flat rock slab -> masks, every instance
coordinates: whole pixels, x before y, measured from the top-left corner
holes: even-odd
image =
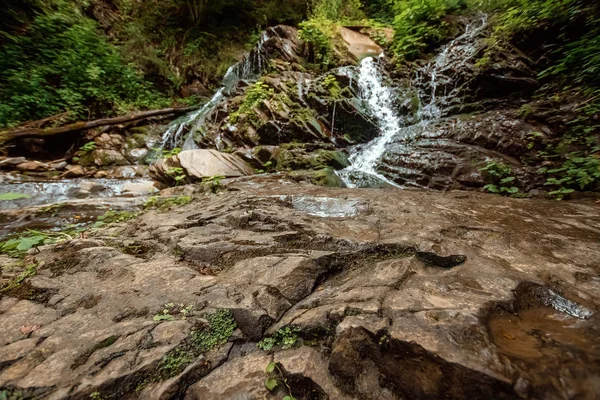
[[[189,150],[180,152],[175,157],[182,168],[186,170],[189,175],[197,178],[201,178],[214,176],[235,177],[250,175],[255,172],[240,158],[232,154],[224,153],[215,150],[203,149]]]
[[[107,226],[93,236],[42,248],[27,262],[37,262],[37,273],[0,298],[0,387],[13,391],[8,394],[51,399],[88,399],[96,391],[104,398],[185,399],[280,399],[291,392],[296,399],[515,399],[595,399],[600,391],[600,268],[600,207],[592,201],[563,202],[511,198],[472,192],[438,192],[418,190],[333,189],[293,183],[277,175],[259,175],[226,183],[232,190],[195,198],[190,204],[164,212],[153,209],[126,223]],[[217,309],[227,309],[237,325],[229,339],[207,352],[188,353],[195,334]],[[272,394],[265,389],[266,367],[271,362],[280,363],[273,376],[280,382]],[[255,343],[272,335],[279,340],[269,351],[260,350]]]

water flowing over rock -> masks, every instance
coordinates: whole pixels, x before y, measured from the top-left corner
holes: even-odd
[[[294,28],[278,26],[269,29],[262,33],[259,42],[253,50],[244,56],[242,60],[230,67],[223,78],[222,86],[205,105],[198,110],[183,117],[172,124],[163,135],[163,147],[172,148],[180,146],[185,150],[198,148],[193,137],[194,131],[202,132],[203,126],[213,115],[215,111],[238,87],[242,81],[255,80],[264,70],[268,63],[270,55],[278,50],[280,56],[287,60],[295,60],[299,51],[298,46],[298,39]],[[221,150],[221,145],[217,140],[216,149]]]
[[[470,103],[477,95],[482,78],[477,74],[476,57],[481,54],[483,41],[487,31],[487,16],[479,16],[465,26],[465,32],[444,46],[438,54],[427,63],[410,72],[400,85],[393,83],[386,71],[384,60],[368,58],[362,61],[358,76],[359,94],[378,123],[380,136],[368,143],[355,148],[350,159],[352,165],[339,173],[348,186],[370,187],[383,185],[429,187],[438,189],[480,187],[485,186],[486,180],[480,169],[491,161],[509,165],[526,189],[535,183],[518,158],[527,153],[526,138],[531,131],[548,131],[547,127],[528,124],[519,120],[517,111],[500,106],[487,112],[464,114],[478,107],[489,108],[482,103]],[[513,148],[505,148],[508,141]]]

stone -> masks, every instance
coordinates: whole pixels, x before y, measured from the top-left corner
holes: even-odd
[[[594,398],[598,391],[600,354],[595,346],[598,329],[599,280],[596,264],[600,251],[597,204],[587,199],[564,202],[514,199],[474,192],[379,189],[349,189],[327,188],[288,180],[284,174],[253,176],[230,181],[226,192],[195,197],[190,204],[167,211],[148,210],[135,219],[99,229],[94,236],[39,248],[37,273],[23,281],[18,291],[3,292],[0,305],[4,326],[0,338],[0,386],[28,390],[44,386],[44,396],[57,399],[86,398],[98,391],[102,397],[163,399],[260,398],[271,396],[264,386],[267,364],[277,362],[295,398],[356,398]],[[198,327],[205,327],[209,312],[228,309],[237,324],[236,332],[209,351],[187,354]],[[294,347],[285,350],[279,343],[266,353],[255,344],[272,335],[284,335]],[[156,381],[166,360],[180,364],[168,378]],[[174,304],[166,321],[157,321],[168,303]],[[281,385],[272,395],[280,399],[288,394]],[[302,331],[289,334],[279,329],[292,326]],[[176,310],[191,306],[186,316]]]
[[[62,162],[52,163],[49,164],[50,168],[54,169],[55,170],[62,170],[68,165],[66,161],[60,161]]]
[[[66,178],[71,178],[85,176],[86,172],[82,165],[68,165],[65,167],[66,171],[61,175],[61,177]]]
[[[97,149],[92,152],[90,156],[96,166],[124,165],[128,165],[128,162],[121,152],[117,150],[111,149]]]
[[[199,149],[195,150],[186,150],[168,159],[160,160],[152,165],[149,171],[151,176],[155,179],[168,182],[174,179],[171,172],[172,168],[182,168],[186,175],[191,179],[201,180],[205,178],[217,176],[228,177],[236,177],[254,174],[254,170],[239,157],[235,155],[221,152],[214,150]]]
[[[368,36],[345,27],[340,27],[339,32],[349,53],[350,53],[357,62],[367,57],[376,57],[383,53],[383,48],[376,43]]]
[[[228,153],[223,153],[213,150],[190,150],[183,151],[176,156],[178,161],[181,166],[190,176],[201,179],[207,177],[216,176],[233,177],[253,174],[253,170],[240,159]]]
[[[20,171],[27,172],[40,172],[47,171],[51,168],[50,167],[49,165],[38,161],[29,161],[16,165],[16,169]]]
[[[145,148],[137,148],[129,150],[128,154],[132,159],[136,161],[144,159],[149,153],[149,150]]]

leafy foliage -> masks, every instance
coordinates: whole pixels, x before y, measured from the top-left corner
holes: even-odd
[[[279,346],[283,349],[287,349],[293,347],[297,342],[299,338],[298,334],[301,330],[297,327],[286,326],[278,330],[273,336],[269,338],[265,338],[256,345],[264,351],[269,351],[274,347]]]
[[[283,367],[280,363],[276,362],[270,362],[265,369],[267,377],[265,380],[265,386],[268,391],[273,392],[276,388],[280,387],[288,393],[287,395],[283,397],[283,400],[297,400],[292,394],[292,389],[286,377],[285,371]]]
[[[269,87],[270,86],[260,80],[254,84],[247,89],[243,103],[239,106],[238,110],[230,114],[230,119],[231,123],[236,123],[239,117],[244,114],[248,113],[251,109],[258,105],[262,101],[268,99],[274,94],[274,89]]]
[[[196,332],[192,336],[192,341],[200,352],[205,352],[219,345],[225,344],[237,327],[237,325],[230,311],[222,309],[207,315],[205,317],[209,323],[209,327]]]
[[[395,2],[395,17],[393,21],[393,26],[395,31],[392,50],[398,59],[413,59],[423,53],[431,50],[442,42],[449,35],[449,26],[443,19],[447,14],[458,11],[466,6],[465,0],[407,0]]]
[[[596,190],[600,189],[600,158],[594,155],[584,156],[573,152],[561,166],[548,170],[544,167],[539,171],[548,175],[545,185],[556,188],[548,193],[560,199],[576,190]]]
[[[479,169],[494,182],[484,186],[483,189],[491,193],[513,195],[519,192],[519,188],[513,185],[516,179],[513,175],[511,177],[512,171],[510,167],[502,163],[490,162],[484,167]]]
[[[117,46],[109,43],[99,31],[96,22],[85,16],[78,4],[62,0],[46,1],[41,8],[44,12],[36,13],[24,34],[14,35],[3,32],[0,53],[0,126],[7,126],[24,120],[41,118],[68,110],[72,118],[87,118],[115,110],[122,112],[134,107],[148,107],[164,103],[161,98],[134,68],[126,63],[120,54]]]
[[[0,252],[8,255],[12,257],[23,257],[27,251],[42,245],[55,243],[72,238],[68,233],[62,232],[41,231],[28,229],[25,233],[20,234],[16,234],[3,241],[0,241]]]
[[[300,29],[300,38],[308,45],[307,52],[308,60],[323,70],[327,69],[335,63],[334,48],[335,26],[332,21],[325,19],[318,19],[314,18],[303,22],[299,25]]]

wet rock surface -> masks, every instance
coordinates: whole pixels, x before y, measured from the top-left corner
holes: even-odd
[[[26,289],[0,297],[3,326],[0,336],[0,386],[13,393],[56,399],[84,399],[97,392],[104,398],[174,399],[281,398],[289,392],[282,384],[271,394],[265,387],[265,369],[270,362],[280,363],[276,373],[287,379],[290,392],[298,399],[503,398],[596,398],[600,379],[598,336],[600,228],[597,205],[591,202],[553,202],[511,199],[469,192],[432,192],[416,190],[328,189],[269,177],[241,178],[228,183],[229,191],[196,197],[192,203],[168,212],[148,211],[135,220],[103,228],[95,237],[44,247],[35,256],[37,274],[25,280]],[[219,322],[211,316],[218,310],[228,310],[238,328],[209,350],[197,351],[189,342],[210,325],[215,333]],[[269,352],[258,349],[255,342],[278,333],[283,327],[293,327],[297,338],[289,350],[275,344]]]

